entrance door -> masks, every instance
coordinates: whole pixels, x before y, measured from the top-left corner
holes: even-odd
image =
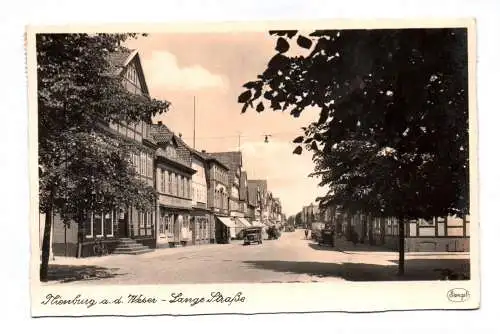
[[[199,225],[200,225],[199,221],[197,217],[191,217],[192,238],[192,243],[193,245],[197,244],[197,238],[200,239],[200,230]]]
[[[128,212],[124,211],[121,211],[118,216],[118,236],[121,238],[125,238],[129,236],[128,229]]]

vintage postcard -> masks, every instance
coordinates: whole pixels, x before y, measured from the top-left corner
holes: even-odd
[[[476,86],[476,36],[474,19],[414,20],[212,23],[86,26],[29,26],[26,35],[30,117],[31,237],[31,280],[32,316],[243,314],[295,312],[356,312],[437,309],[477,309],[480,304]]]

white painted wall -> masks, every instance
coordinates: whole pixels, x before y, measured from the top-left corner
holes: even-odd
[[[206,181],[205,168],[203,162],[194,157],[193,156],[192,163],[192,168],[197,171],[192,177],[192,203],[194,204],[198,202],[203,203],[207,203],[207,185]]]

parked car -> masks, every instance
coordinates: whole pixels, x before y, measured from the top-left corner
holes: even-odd
[[[245,245],[249,245],[252,243],[262,244],[262,227],[250,227],[243,230],[242,229],[243,239],[243,244]]]
[[[267,230],[268,239],[273,239],[275,240],[280,238],[281,234],[278,229],[274,226],[269,226]]]
[[[335,232],[333,227],[331,226],[326,226],[325,228],[320,231],[320,234],[317,240],[318,244],[321,245],[328,245],[333,247],[335,244]]]

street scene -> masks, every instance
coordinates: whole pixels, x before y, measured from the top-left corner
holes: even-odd
[[[38,167],[39,189],[34,260],[40,263],[40,281],[44,284],[178,284],[465,280],[470,280],[470,236],[474,222],[470,210],[467,28],[422,29],[279,31],[141,34],[37,34],[38,130]]]
[[[137,256],[123,255],[81,259],[71,258],[56,258],[50,272],[50,284],[118,284],[122,285],[149,284],[173,284],[246,283],[299,283],[349,281],[389,281],[397,279],[397,253],[378,247],[355,246],[345,241],[339,240],[336,247],[324,246],[305,238],[303,229],[293,232],[287,232],[278,240],[264,240],[262,245],[245,246],[241,243],[218,245],[195,246],[190,248],[165,249]],[[407,254],[407,280],[432,280],[445,279],[440,270],[444,268],[460,273],[468,272],[468,254],[455,253],[419,252]]]

